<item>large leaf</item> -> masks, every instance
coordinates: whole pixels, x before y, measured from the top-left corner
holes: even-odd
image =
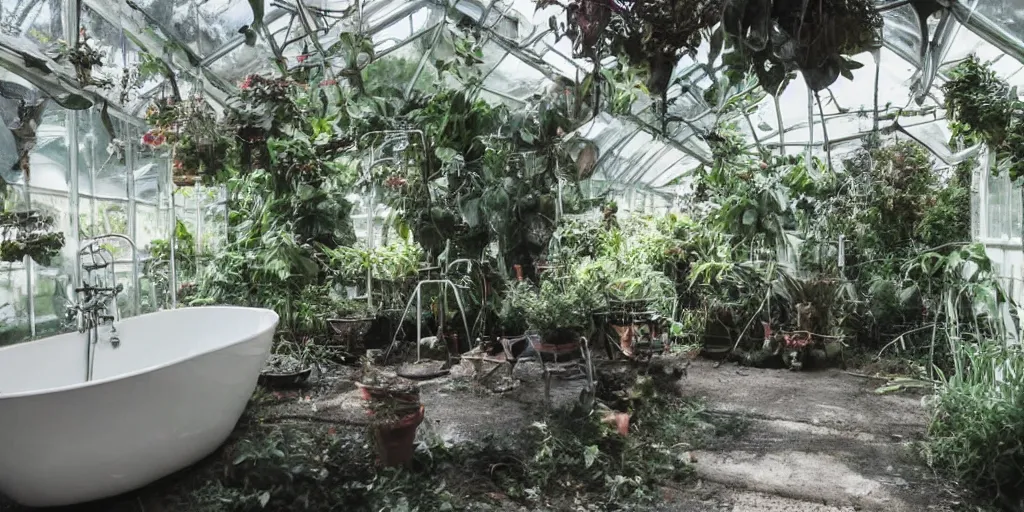
[[[758,212],[752,208],[745,211],[742,217],[742,221],[743,225],[750,226],[754,225],[757,221],[758,217]]]
[[[464,220],[469,226],[471,228],[475,228],[480,224],[481,212],[480,210],[481,198],[474,198],[462,202],[460,205],[460,212]]]

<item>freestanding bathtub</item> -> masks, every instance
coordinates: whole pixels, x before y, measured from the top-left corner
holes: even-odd
[[[115,325],[122,343],[116,350],[107,342],[110,326],[100,326],[100,340],[96,347],[93,380],[86,383],[86,333],[69,333],[0,349],[0,493],[26,506],[37,507],[75,504],[117,495],[143,486],[194,463],[216,450],[229,436],[245,408],[268,355],[279,318],[272,310],[237,307],[198,307],[163,311],[126,319]]]

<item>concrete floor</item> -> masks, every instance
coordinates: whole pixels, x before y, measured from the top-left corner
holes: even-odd
[[[700,502],[713,508],[695,508],[693,493],[680,497],[679,507],[666,510],[797,511],[873,510],[891,512],[907,512],[951,510],[951,503],[937,478],[915,457],[912,442],[923,437],[927,419],[920,396],[875,394],[874,390],[884,383],[839,371],[795,372],[738,367],[727,364],[717,368],[711,362],[699,361],[690,367],[689,377],[680,383],[680,392],[685,396],[705,399],[710,413],[742,423],[741,431],[733,438],[724,438],[694,454],[696,474],[710,490]]]

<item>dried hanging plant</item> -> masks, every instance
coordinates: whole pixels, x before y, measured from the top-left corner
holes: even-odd
[[[37,129],[41,123],[43,113],[47,105],[47,99],[37,91],[9,81],[0,81],[0,97],[17,102],[16,115],[6,124],[14,137],[17,160],[11,170],[18,174],[24,173],[26,183],[31,177],[29,156],[36,143],[36,135]]]
[[[844,57],[857,54],[879,46],[883,19],[870,0],[724,0],[722,7],[722,26],[735,51],[722,56],[724,63],[730,67],[733,74],[745,74],[752,68],[765,90],[775,95],[784,87],[789,73],[797,70],[801,72],[810,90],[819,91],[833,84],[840,75],[852,80],[852,71],[862,65]]]

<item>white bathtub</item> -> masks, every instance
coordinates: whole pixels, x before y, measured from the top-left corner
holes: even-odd
[[[116,350],[107,342],[109,326],[101,326],[92,381],[86,383],[86,334],[72,333],[0,348],[0,493],[22,504],[35,507],[75,504],[117,495],[143,486],[198,461],[217,449],[233,430],[255,388],[257,377],[268,355],[279,318],[271,310],[236,307],[203,307],[163,311],[123,320],[115,325],[122,343]]]

